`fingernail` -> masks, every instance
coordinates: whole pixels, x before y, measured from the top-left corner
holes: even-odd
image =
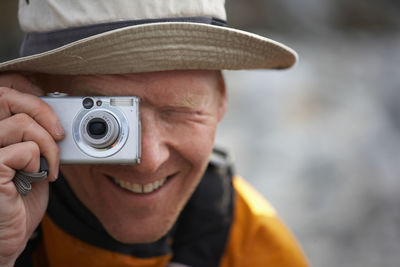
[[[64,131],[64,130],[60,122],[58,121],[57,120],[55,130],[55,134],[58,136],[63,136],[65,134]]]
[[[59,166],[57,166],[56,171],[53,177],[53,181],[56,181],[58,179],[59,171]]]
[[[56,175],[48,176],[50,182],[53,182],[57,180],[58,178],[58,172]]]

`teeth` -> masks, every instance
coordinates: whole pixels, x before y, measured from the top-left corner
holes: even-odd
[[[138,184],[133,184],[132,188],[131,186],[131,191],[135,192],[136,193],[142,193],[143,189],[142,191],[142,186]]]
[[[153,184],[151,183],[149,184],[147,184],[143,186],[143,192],[145,193],[149,193],[153,191]]]
[[[161,187],[166,182],[167,178],[165,178],[155,181],[155,182],[143,185],[134,183],[131,183],[127,181],[122,180],[118,180],[114,178],[113,179],[116,184],[117,184],[121,187],[135,193],[144,193],[142,194],[150,193]]]

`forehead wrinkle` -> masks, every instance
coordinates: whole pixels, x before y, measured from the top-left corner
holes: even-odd
[[[141,100],[141,103],[147,103],[155,106],[164,107],[191,108],[195,108],[200,106],[207,101],[208,95],[204,90],[195,85],[185,82],[185,84],[181,84],[181,82],[172,79],[168,80],[164,80],[161,82],[157,79],[146,84]]]
[[[191,90],[181,94],[175,92],[171,102],[167,104],[172,107],[183,108],[197,108],[203,106],[207,101],[208,98],[209,100],[209,95],[206,93],[198,92],[195,90]]]
[[[110,93],[113,95],[132,95],[131,88],[137,88],[135,89],[143,88],[143,84],[144,82],[136,77],[132,77],[128,75],[120,74],[110,74],[112,75],[104,74],[99,75],[84,75],[78,76],[74,79],[76,86],[75,90],[78,91],[88,93],[92,95],[110,95]],[[117,77],[118,86],[116,82]]]

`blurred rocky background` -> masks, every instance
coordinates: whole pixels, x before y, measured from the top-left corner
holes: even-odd
[[[294,68],[284,71],[226,71],[225,75],[229,89],[230,104],[227,115],[218,132],[217,143],[231,152],[237,171],[248,180],[276,207],[281,216],[300,241],[313,266],[335,267],[340,266],[400,266],[400,70],[400,2],[393,0],[296,0],[227,0],[227,9],[230,26],[251,31],[287,44],[298,52],[300,60]],[[0,61],[17,57],[19,43],[22,37],[16,26],[16,11],[17,1],[0,1]]]

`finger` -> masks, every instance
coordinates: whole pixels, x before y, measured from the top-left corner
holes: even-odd
[[[7,186],[12,180],[15,174],[15,170],[23,170],[29,172],[36,172],[39,170],[40,160],[40,151],[39,147],[35,142],[31,141],[17,143],[0,149],[0,184]]]
[[[43,128],[47,130],[55,140],[61,140],[64,136],[64,131],[59,121],[57,116],[51,107],[46,103],[39,98],[35,96],[28,94],[21,93],[13,89],[8,88],[4,87],[0,87],[0,120],[9,117],[14,114],[21,113],[27,114],[40,124]]]
[[[34,142],[28,141],[10,145],[0,149],[0,184],[2,201],[9,199],[18,199],[24,201],[26,209],[25,209],[27,233],[27,239],[37,226],[42,217],[47,205],[48,195],[48,181],[42,181],[37,183],[33,183],[31,192],[25,197],[21,198],[13,182],[12,181],[17,170],[21,169],[28,172],[37,172],[40,164],[40,151],[39,146]],[[10,202],[6,203],[2,202],[3,206],[3,212],[7,208],[17,212],[18,207]]]
[[[57,145],[49,133],[30,117],[25,114],[21,113],[0,121],[0,129],[3,129],[0,133],[0,147],[5,147],[22,141],[33,141],[38,145],[41,154],[46,158],[49,165],[49,176],[52,181],[58,176],[59,162],[59,150]]]
[[[18,90],[19,91],[25,93],[33,94],[34,95],[39,96],[44,94],[43,90],[42,90],[31,81],[28,77],[18,73],[2,73],[0,76],[0,87],[6,87]]]

